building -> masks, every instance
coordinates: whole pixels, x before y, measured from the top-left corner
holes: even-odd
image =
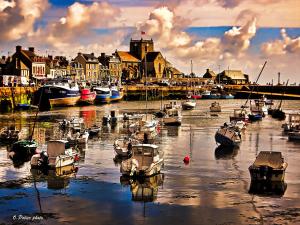
[[[86,80],[85,77],[83,66],[80,62],[75,62],[77,61],[72,60],[70,64],[70,75],[75,78],[73,79],[76,81],[81,81]]]
[[[160,52],[148,52],[146,55],[146,56],[143,61],[143,64],[147,64],[147,76],[150,77],[159,79],[166,78],[167,78],[167,74],[166,70],[167,66],[167,62]],[[146,63],[145,61],[146,59]]]
[[[115,82],[121,79],[122,71],[122,65],[120,60],[119,57],[118,58],[114,52],[112,55],[106,55],[105,53],[101,53],[100,57],[98,57],[99,62],[102,64],[102,69],[104,74],[104,78],[105,76],[107,80],[110,79],[111,79],[112,82]]]
[[[140,65],[141,61],[137,58],[128,52],[122,51],[117,51],[116,49],[115,55],[119,60],[121,64],[121,70],[122,72],[121,79],[124,80],[140,79],[141,78],[140,71]]]
[[[95,82],[101,80],[100,73],[100,66],[101,66],[97,58],[98,57],[95,57],[94,53],[88,54],[78,53],[78,54],[74,60],[74,62],[79,63],[82,65],[85,77],[85,80],[89,81],[93,81]]]
[[[69,61],[63,56],[56,56],[53,58],[50,54],[47,59],[47,78],[48,78],[52,79],[60,77],[65,77],[71,75],[71,73],[69,67]]]
[[[32,77],[33,79],[42,80],[47,78],[47,67],[46,63],[47,59],[43,57],[38,56],[34,56],[32,59]]]
[[[154,44],[152,39],[150,40],[145,40],[141,38],[140,40],[135,40],[131,39],[130,44],[130,51],[129,53],[135,57],[140,60],[143,60],[145,56],[148,52],[154,52]]]
[[[240,70],[225,70],[216,76],[216,80],[223,84],[234,84],[232,85],[248,84],[249,82],[249,75],[243,74],[244,73]]]
[[[212,79],[210,80],[215,80],[217,76],[217,74],[215,74],[215,72],[209,69],[206,69],[206,71],[204,75],[203,74],[203,78]]]

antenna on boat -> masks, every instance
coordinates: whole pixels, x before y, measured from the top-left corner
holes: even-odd
[[[285,94],[285,89],[282,94],[282,96],[280,102],[278,106],[278,109],[281,109],[283,98]],[[289,78],[286,83],[286,88],[288,86],[289,80]]]
[[[256,85],[264,69],[267,62],[268,61],[265,61],[261,70],[255,82]],[[247,99],[245,103],[242,107],[243,108],[245,108],[249,100],[254,89],[254,85],[251,89],[250,94],[249,94]]]

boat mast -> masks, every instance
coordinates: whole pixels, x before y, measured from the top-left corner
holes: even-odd
[[[268,61],[265,61],[261,70],[255,82],[256,85],[264,69],[267,62]],[[245,108],[249,100],[254,89],[254,87],[252,87],[249,95],[248,96],[248,97],[245,103],[242,107],[243,108]]]
[[[36,113],[34,122],[32,132],[29,138],[29,139],[31,142],[34,134],[34,131],[37,119],[37,118],[39,111],[42,97],[44,90],[45,89],[41,88],[41,92],[39,100],[38,107]]]
[[[145,75],[146,85],[145,86],[146,96],[145,100],[146,98],[146,120],[147,122],[148,107],[147,101],[148,99],[147,95],[148,91],[147,88],[148,90],[147,86],[148,88],[147,79],[147,59],[146,58],[147,52],[145,52]]]
[[[282,105],[283,99],[285,93],[285,89],[282,94],[282,95],[278,108],[280,110]],[[288,78],[286,85],[287,88],[289,81],[289,80]]]

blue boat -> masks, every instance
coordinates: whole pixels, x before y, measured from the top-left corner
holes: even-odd
[[[202,94],[202,99],[220,99],[220,95],[215,93],[210,93],[212,92],[207,90],[203,92],[202,92],[201,96]]]
[[[111,100],[111,95],[112,97],[111,90],[111,89],[107,87],[96,87],[92,90],[96,91],[96,97],[95,101],[101,103],[109,103]]]
[[[234,96],[230,94],[226,95],[228,94],[223,94],[225,95],[221,95],[220,98],[223,99],[234,99]]]
[[[258,121],[262,120],[263,116],[260,114],[249,114],[248,117],[250,121],[255,122],[253,121]]]
[[[123,93],[122,88],[116,86],[112,86],[114,87],[111,87],[111,93],[110,100],[111,102],[118,101],[122,100],[123,96]]]

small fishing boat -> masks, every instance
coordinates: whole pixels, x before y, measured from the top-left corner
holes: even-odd
[[[221,107],[219,103],[217,102],[213,102],[210,107],[210,112],[221,112]]]
[[[129,113],[124,113],[123,115],[123,119],[124,121],[133,120],[138,120],[143,118],[144,114]]]
[[[15,110],[24,110],[37,109],[37,106],[31,105],[32,104],[27,104],[23,103],[22,105],[22,103],[18,103],[15,108]]]
[[[289,114],[288,118],[288,122],[283,124],[282,125],[282,129],[283,127],[284,132],[291,132],[295,131],[300,130],[300,113],[292,113],[290,114]]]
[[[101,130],[101,128],[99,127],[100,126],[94,125],[88,129],[89,135],[90,137],[98,135]]]
[[[267,115],[268,113],[268,108],[265,104],[265,101],[260,99],[256,99],[255,101],[254,99],[254,104],[250,99],[250,110],[252,114],[259,114],[263,116]]]
[[[15,142],[19,140],[19,130],[14,129],[10,129],[7,127],[5,127],[0,130],[0,142],[5,143],[11,143]]]
[[[94,104],[94,102],[96,98],[96,92],[94,91],[92,91],[88,88],[85,88],[81,89],[80,93],[81,95],[78,103],[84,105],[89,105]]]
[[[70,120],[64,119],[61,121],[59,123],[60,128],[64,130],[69,129],[73,131],[74,132],[81,132],[84,128],[85,126],[83,118],[73,118]]]
[[[111,100],[111,89],[108,87],[96,87],[92,90],[96,91],[96,101],[100,103],[109,103]]]
[[[248,117],[249,121],[253,122],[262,120],[263,116],[261,114],[257,113],[258,114],[249,114]]]
[[[134,139],[126,138],[122,138],[124,139],[119,139],[115,140],[114,145],[114,149],[117,155],[121,157],[127,157],[131,156],[132,152],[132,146],[140,143],[138,141]]]
[[[73,135],[69,133],[69,134],[67,138],[67,139],[69,143],[74,145],[79,144],[87,144],[89,136],[89,132],[87,131],[85,131],[81,133],[78,132],[74,134]]]
[[[230,116],[230,121],[242,121],[247,122],[248,120],[248,115],[246,109],[242,108],[240,109],[234,109],[234,112],[232,116]]]
[[[16,154],[13,156],[18,157],[19,157],[31,155],[35,154],[35,152],[38,146],[38,144],[36,141],[27,139],[23,139],[25,140],[20,140],[14,143],[13,144],[9,150],[9,152],[13,152]]]
[[[51,107],[60,106],[73,106],[77,103],[80,98],[80,91],[78,85],[75,83],[71,83],[67,80],[55,80],[48,83],[42,87],[40,89],[40,93],[48,98]]]
[[[224,127],[219,129],[218,130],[215,135],[215,139],[218,144],[225,146],[236,146],[240,144],[241,140],[241,136],[240,132],[228,127]]]
[[[298,131],[289,132],[288,135],[288,139],[291,141],[300,141],[300,130],[296,130]]]
[[[166,110],[166,114],[163,118],[162,120],[164,125],[171,125],[180,126],[182,121],[182,117],[181,112],[179,109],[174,108]]]
[[[78,153],[74,149],[70,148],[69,142],[64,140],[52,140],[48,142],[46,151],[42,151],[39,153],[32,156],[31,161],[31,168],[44,169],[52,169],[59,168],[72,165],[79,159]]]
[[[246,129],[246,123],[243,121],[231,121],[229,124],[225,123],[224,124],[221,128],[225,128],[227,127],[231,128],[240,132],[245,129]]]
[[[231,94],[221,94],[220,99],[234,99],[234,96]]]
[[[182,102],[182,109],[185,110],[191,110],[195,108],[196,106],[196,101],[192,99],[187,99],[186,101]]]
[[[123,90],[122,88],[117,86],[113,86],[112,88],[111,86],[111,92],[110,101],[113,102],[119,101],[123,99],[124,93],[123,95]]]
[[[129,159],[122,162],[121,165],[120,171],[122,175],[129,176],[143,176],[148,177],[159,173],[160,172],[164,162],[163,155],[163,151],[159,149],[160,148],[156,145],[150,144],[140,144],[136,145],[132,145],[132,157]]]
[[[280,120],[284,120],[286,117],[285,111],[284,113],[281,108],[277,108],[279,109],[274,109],[272,113],[272,118],[274,118]]]
[[[251,176],[251,181],[266,181],[275,182],[284,181],[285,171],[288,165],[284,160],[282,156],[281,152],[263,151],[261,151],[256,158],[256,159],[253,164],[249,167],[249,171]]]

